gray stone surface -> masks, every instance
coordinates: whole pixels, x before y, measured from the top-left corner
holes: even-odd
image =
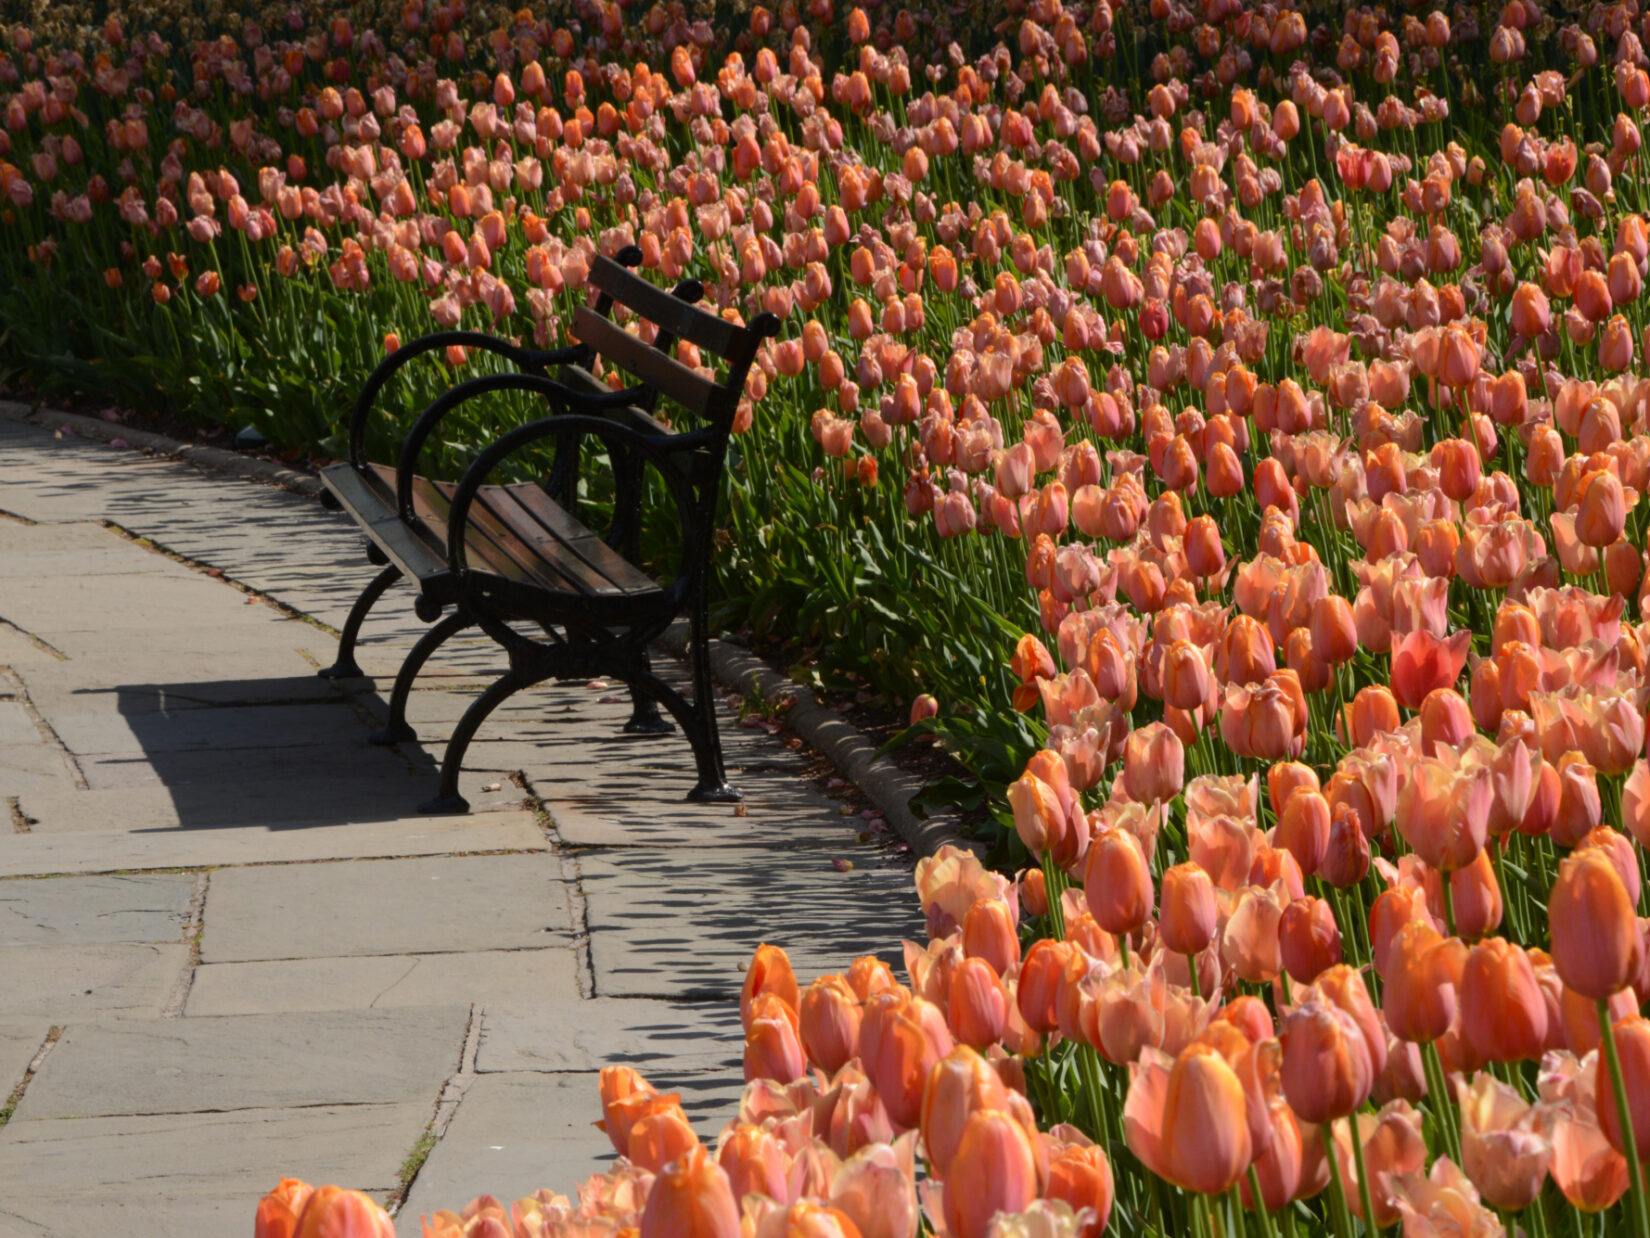
[[[242,826],[218,828],[161,828],[124,832],[104,830],[12,835],[0,851],[0,878],[22,874],[104,872],[115,869],[291,863],[360,858],[442,855],[454,852],[541,851],[547,846],[542,831],[530,813],[516,811],[429,818],[410,815],[394,819],[341,824],[249,822]],[[405,804],[428,792],[428,786],[409,780],[413,794],[398,802]]]
[[[684,864],[675,850],[615,849],[580,856],[597,996],[704,998],[737,996],[742,983],[742,970],[755,947],[766,939],[785,945],[800,978],[842,969],[857,955],[876,953],[897,964],[900,937],[920,937],[922,925],[909,891],[911,875],[901,867],[875,867],[867,862],[839,872],[826,854],[812,849],[777,853],[723,847],[703,851]]]
[[[106,1238],[111,1234],[153,1235],[166,1238],[220,1238],[249,1234],[258,1199],[285,1174],[316,1182],[336,1182],[387,1197],[396,1186],[399,1166],[430,1120],[430,1105],[422,1102],[366,1104],[56,1120],[15,1119],[0,1131],[0,1234],[32,1238]]]
[[[0,884],[0,947],[102,944],[128,942],[163,942],[180,940],[194,883],[193,876],[138,874],[8,881]]]
[[[484,1011],[476,1067],[479,1072],[595,1072],[608,1065],[629,1065],[646,1074],[723,1070],[737,1076],[742,1068],[743,1034],[737,1002],[670,1003],[646,999],[596,998],[575,1003],[524,1002],[519,995],[513,1003],[489,1004]]]
[[[509,948],[538,948],[570,944],[572,924],[559,861],[549,856],[511,855],[349,862],[296,867],[239,868],[215,874],[207,899],[206,931],[200,948],[203,963],[354,955],[403,954]]]
[[[443,1081],[457,1071],[470,1017],[469,1006],[438,1006],[407,1010],[333,1011],[160,1020],[130,1020],[70,1026],[32,1081],[18,1107],[17,1117],[30,1120],[189,1113],[252,1108],[385,1104],[434,1099]]]
[[[478,1194],[491,1193],[508,1202],[544,1187],[576,1198],[576,1186],[590,1175],[610,1169],[616,1153],[605,1135],[590,1124],[602,1117],[596,1074],[532,1074],[483,1075],[470,1083],[451,1125],[420,1173],[396,1222],[401,1238],[419,1235],[419,1217],[445,1207],[457,1210]],[[681,1092],[683,1105],[703,1140],[711,1144],[720,1127],[737,1113],[741,1082],[724,1074],[717,1076],[658,1077],[655,1081],[662,1090]]]
[[[109,1014],[158,1017],[188,963],[188,946],[179,945],[129,944],[0,948],[0,976],[4,976],[4,1012],[9,1016],[39,1016],[58,1022]]]
[[[22,1020],[6,1018],[0,1020],[0,1105],[11,1095],[14,1088],[23,1080],[28,1067],[43,1045],[50,1031],[49,1020]]]
[[[203,965],[196,969],[185,1012],[188,1016],[225,1015],[321,1010],[417,1007],[456,1002],[493,1003],[525,1000],[543,1004],[550,1009],[578,1008],[579,992],[577,961],[571,946],[547,949],[309,959]]]

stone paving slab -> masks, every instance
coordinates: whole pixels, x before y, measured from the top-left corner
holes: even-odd
[[[477,1072],[592,1072],[608,1065],[629,1064],[650,1077],[656,1072],[732,1071],[735,1077],[741,1077],[743,1035],[737,1002],[668,1003],[654,1000],[598,997],[573,1004],[546,1003],[524,1004],[518,996],[516,1005],[488,1005],[483,1014],[476,1064]]]
[[[77,760],[89,787],[96,789],[120,789],[149,786],[199,785],[209,787],[255,779],[285,778],[294,795],[302,794],[305,781],[312,776],[339,777],[352,773],[361,780],[400,780],[421,768],[427,771],[424,783],[411,784],[407,796],[399,804],[386,799],[385,810],[400,815],[434,792],[436,766],[419,754],[369,744],[364,726],[350,743],[298,744],[272,749],[244,748],[156,753],[135,752],[88,755]]]
[[[0,746],[0,797],[43,792],[54,792],[75,786],[74,767],[63,752],[54,745],[38,740],[32,743],[18,743]]]
[[[157,764],[165,753],[192,750],[276,749],[320,744],[359,745],[364,741],[362,722],[342,697],[326,703],[145,711],[137,713],[72,714],[55,718],[52,725],[65,747],[75,755],[144,754]]]
[[[347,862],[301,866],[238,868],[215,873],[207,898],[206,930],[200,948],[203,963],[364,955],[407,954],[509,948],[538,948],[570,944],[573,926],[559,859],[545,855],[506,855]]]
[[[318,677],[309,662],[295,648],[282,649],[249,651],[235,659],[223,678],[205,678],[202,658],[196,653],[148,655],[136,667],[128,651],[107,649],[69,661],[49,660],[15,668],[31,699],[48,716],[163,713],[229,705],[271,705],[295,701],[330,702],[347,699],[334,682]]]
[[[128,631],[186,632],[194,629],[208,614],[214,625],[260,627],[289,622],[267,606],[245,604],[243,595],[221,582],[190,571],[183,575],[160,573],[48,577],[7,582],[1,612],[10,622],[56,643],[54,635],[70,633],[100,633],[109,629],[111,616],[118,616],[118,626]],[[147,557],[147,553],[135,547],[131,553]]]
[[[22,874],[107,872],[111,870],[305,862],[451,854],[455,852],[544,851],[547,845],[542,831],[531,813],[514,811],[428,818],[410,816],[372,822],[331,825],[300,823],[249,824],[241,827],[164,829],[126,833],[97,832],[37,833],[10,836],[0,848],[0,878]]]
[[[340,821],[364,822],[383,817],[404,818],[409,797],[426,793],[434,776],[402,769],[383,779],[364,779],[359,773],[307,778],[297,787],[291,778],[265,777],[226,785],[213,782],[110,789],[45,792],[20,795],[20,807],[31,820],[33,833],[106,832],[118,829],[131,832],[161,832],[183,827],[194,832],[229,826],[292,827],[302,824],[333,825]]]
[[[177,620],[175,626],[127,624],[124,615],[108,617],[109,626],[98,629],[35,632],[69,659],[85,659],[123,649],[139,649],[149,654],[195,657],[198,665],[214,663],[224,668],[229,677],[239,677],[234,669],[240,660],[297,651],[313,643],[314,627],[299,620],[286,618],[267,606],[246,606],[245,612],[263,611],[261,615],[248,615],[258,621],[214,626],[214,617],[197,614],[195,618]],[[139,679],[135,664],[127,679]],[[233,597],[245,596],[226,590]]]
[[[26,1020],[0,1018],[0,1104],[11,1095],[14,1088],[23,1080],[28,1067],[43,1045],[51,1029],[49,1019]]]
[[[16,1111],[19,1120],[189,1113],[244,1109],[433,1101],[444,1080],[458,1070],[470,1016],[469,1006],[441,1006],[407,1010],[331,1011],[70,1025],[31,1083]]]
[[[196,969],[185,1010],[187,1017],[308,1011],[421,1007],[460,1001],[488,1004],[530,998],[555,1010],[575,1008],[580,996],[577,957],[570,946],[547,949],[310,959],[204,965]]]
[[[53,653],[43,648],[17,629],[0,624],[0,666],[6,666],[16,671],[28,666],[60,661]]]
[[[41,737],[28,711],[20,701],[11,701],[0,699],[0,746],[10,747],[22,744],[32,744],[41,742]]]
[[[117,875],[0,882],[0,947],[107,944],[107,943],[180,941],[194,885],[191,875]]]
[[[597,1075],[583,1074],[500,1074],[477,1077],[469,1086],[445,1135],[422,1169],[397,1218],[397,1233],[404,1238],[417,1238],[420,1216],[444,1208],[459,1209],[479,1193],[492,1193],[507,1203],[543,1187],[574,1197],[577,1184],[594,1173],[610,1170],[615,1154],[607,1136],[590,1125],[601,1117]],[[682,1092],[684,1109],[706,1143],[737,1110],[742,1081],[724,1074],[714,1077],[660,1076],[652,1080],[663,1090]]]
[[[897,964],[900,936],[920,938],[923,926],[908,891],[911,876],[903,868],[858,866],[841,873],[818,851],[770,852],[729,848],[706,850],[684,865],[674,850],[618,849],[585,853],[579,858],[597,996],[704,998],[737,996],[742,983],[742,968],[762,940],[782,942],[800,977],[843,969],[857,955],[875,953]]]
[[[0,1131],[0,1235],[28,1238],[106,1238],[111,1234],[157,1235],[166,1238],[220,1238],[250,1234],[257,1201],[284,1173],[311,1181],[345,1181],[385,1198],[396,1186],[399,1166],[430,1120],[431,1106],[423,1102],[398,1103],[56,1120],[15,1119]]]
[[[4,1012],[10,1017],[41,1016],[60,1023],[95,1015],[117,1014],[158,1017],[189,960],[188,946],[181,944],[133,944],[21,947],[0,949],[0,976],[4,976]]]

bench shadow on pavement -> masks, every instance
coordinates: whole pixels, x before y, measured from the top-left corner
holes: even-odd
[[[349,695],[318,677],[126,684],[114,689],[123,730],[106,746],[117,750],[79,758],[90,787],[164,788],[171,804],[157,807],[150,830],[234,827],[294,828],[417,817],[416,805],[431,794],[438,780],[436,763],[416,742],[380,747],[367,739],[388,711],[383,699],[356,680]]]

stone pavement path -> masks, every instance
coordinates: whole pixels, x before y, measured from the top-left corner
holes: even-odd
[[[623,737],[623,690],[554,685],[515,696],[472,744],[462,789],[476,809],[465,817],[420,818],[414,806],[431,793],[442,744],[473,692],[503,668],[485,640],[453,640],[425,671],[408,714],[423,743],[370,746],[399,657],[421,629],[405,591],[380,603],[358,656],[371,679],[322,681],[344,613],[372,572],[347,521],[307,499],[0,419],[0,1238],[75,1238],[119,1231],[210,1238],[249,1233],[255,1199],[283,1173],[357,1186],[400,1206],[399,1233],[418,1234],[418,1215],[486,1191],[510,1199],[543,1185],[564,1191],[611,1159],[597,1119],[596,1070],[627,1061],[676,1091],[708,1137],[737,1104],[741,1042],[736,1002],[744,960],[761,939],[785,943],[803,979],[872,951],[896,960],[898,939],[919,932],[908,857],[858,841],[857,822],[802,775],[803,757],[723,711],[730,775],[747,795],[745,810],[683,803],[693,770],[684,740]],[[407,1161],[434,1145],[407,1191]]]

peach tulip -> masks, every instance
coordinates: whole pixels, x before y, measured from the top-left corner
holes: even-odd
[[[1352,1216],[1363,1218],[1362,1193],[1358,1172],[1359,1159],[1354,1155],[1351,1140],[1356,1137],[1362,1146],[1362,1164],[1368,1173],[1374,1226],[1384,1228],[1399,1221],[1399,1213],[1392,1183],[1397,1175],[1419,1173],[1425,1168],[1427,1156],[1420,1112],[1402,1099],[1387,1103],[1377,1114],[1356,1114],[1333,1125],[1333,1153],[1337,1158],[1346,1202]]]
[[[1527,951],[1496,936],[1477,943],[1465,957],[1458,994],[1463,1033],[1475,1052],[1489,1061],[1508,1062],[1539,1058],[1548,1039],[1546,1002]]]
[[[1498,1208],[1515,1212],[1529,1206],[1541,1192],[1554,1149],[1540,1112],[1513,1089],[1487,1073],[1479,1073],[1466,1085],[1458,1085],[1461,1120],[1462,1165],[1467,1175],[1485,1199]]]
[[[1084,863],[1083,885],[1088,907],[1101,928],[1112,934],[1129,934],[1138,930],[1151,915],[1154,899],[1153,883],[1147,859],[1139,841],[1127,830],[1115,828],[1101,833],[1092,840]]]
[[[1608,856],[1596,848],[1585,848],[1564,859],[1549,898],[1548,915],[1553,960],[1566,986],[1595,1001],[1610,997],[1628,984],[1636,947],[1637,926],[1632,903]]]
[[[1636,1012],[1616,1021],[1613,1027],[1616,1049],[1627,1100],[1627,1114],[1623,1115],[1617,1107],[1612,1082],[1605,1070],[1598,1073],[1595,1106],[1603,1132],[1613,1148],[1625,1156],[1628,1124],[1623,1117],[1629,1118],[1635,1148],[1641,1163],[1650,1159],[1650,1021]]]
[[[1025,1129],[1012,1117],[1001,1111],[984,1110],[974,1113],[965,1124],[945,1182],[943,1209],[949,1232],[957,1238],[986,1238],[992,1218],[1001,1212],[1015,1213],[1025,1209],[1036,1196],[1038,1182],[1034,1152]]]
[[[328,1185],[317,1188],[308,1198],[298,1219],[292,1238],[395,1238],[395,1225],[383,1208],[362,1192]]]
[[[1124,1108],[1124,1128],[1129,1147],[1149,1170],[1187,1190],[1215,1196],[1227,1190],[1244,1174],[1254,1155],[1246,1112],[1247,1103],[1242,1082],[1220,1052],[1207,1044],[1193,1043],[1171,1062],[1165,1055],[1150,1050],[1134,1068]]]
[[[1369,1096],[1375,1074],[1366,1039],[1353,1016],[1326,1001],[1313,999],[1291,1011],[1280,1027],[1282,1087],[1291,1107],[1304,1122],[1320,1125],[1354,1112]]]
[[[754,1000],[759,993],[773,993],[794,1011],[799,1003],[799,989],[786,952],[782,948],[764,943],[758,946],[747,969],[741,992],[741,1019],[748,1027]]]
[[[681,1159],[661,1168],[649,1192],[639,1226],[640,1238],[740,1238],[739,1210],[728,1176],[703,1148],[694,1148]]]
[[[862,1238],[916,1238],[920,1216],[915,1189],[915,1169],[912,1151],[914,1136],[907,1135],[895,1141],[872,1143],[858,1149],[843,1162],[831,1179],[828,1202],[856,1225]]]
[[[1391,686],[1397,701],[1409,709],[1417,709],[1428,694],[1438,688],[1452,687],[1460,677],[1471,643],[1471,632],[1460,630],[1444,641],[1424,630],[1418,629],[1393,642],[1391,654]]]

